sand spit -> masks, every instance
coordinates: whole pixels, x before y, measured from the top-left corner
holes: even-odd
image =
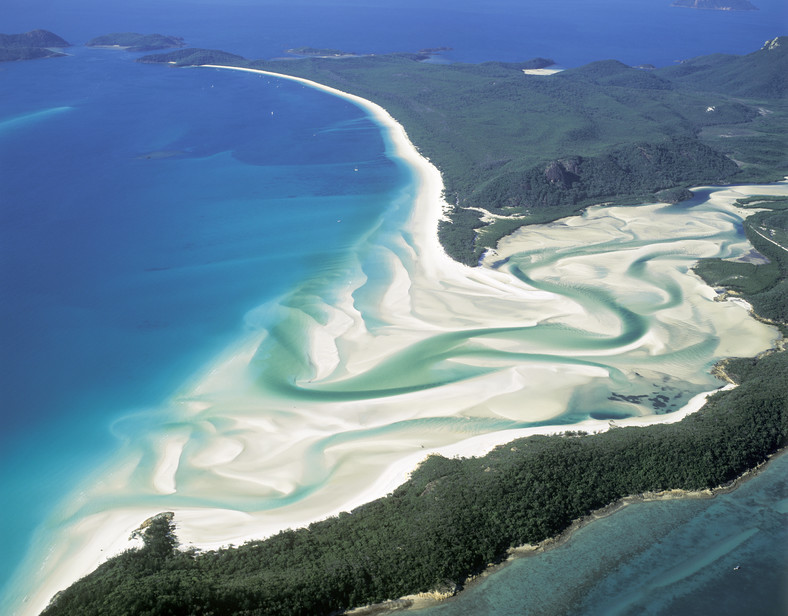
[[[543,68],[539,69],[523,69],[523,73],[527,75],[548,76],[553,75],[557,73],[561,72],[565,69],[555,68]]]
[[[735,218],[746,214],[731,205],[737,196],[765,193],[763,186],[708,191],[709,198],[696,206],[697,216],[663,204],[634,208],[592,208],[584,215],[525,229],[502,241],[495,258],[474,269],[455,264],[439,246],[435,232],[445,205],[440,172],[410,144],[404,129],[382,108],[364,99],[303,79],[236,67],[211,67],[289,79],[346,99],[367,111],[382,126],[389,156],[405,162],[413,175],[410,216],[402,228],[381,228],[358,242],[355,264],[341,273],[342,282],[328,291],[313,283],[266,308],[261,327],[162,407],[160,424],[143,437],[131,440],[113,465],[86,481],[79,493],[57,510],[25,569],[30,591],[18,614],[37,615],[54,594],[130,544],[127,539],[146,517],[173,510],[181,542],[207,549],[261,538],[348,510],[393,491],[427,455],[476,456],[520,436],[676,421],[696,410],[720,383],[707,373],[712,363],[727,355],[753,355],[770,347],[779,334],[733,302],[714,302],[715,292],[685,271],[695,258],[738,255],[752,248],[735,235]],[[616,408],[615,417],[591,417],[585,410]],[[779,184],[775,194],[788,194],[788,184]],[[612,391],[626,401],[610,402]]]

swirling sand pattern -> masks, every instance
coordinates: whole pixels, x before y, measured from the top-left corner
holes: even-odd
[[[742,213],[731,204],[738,195],[768,190],[785,195],[787,185],[701,190],[690,206],[594,207],[581,216],[523,229],[504,241],[480,268],[467,268],[450,261],[437,244],[435,229],[443,206],[439,172],[413,149],[401,128],[378,106],[347,96],[370,111],[387,131],[389,155],[411,168],[414,182],[343,262],[326,263],[324,271],[291,294],[246,316],[252,333],[162,409],[119,422],[115,429],[127,442],[114,467],[106,468],[61,510],[53,524],[58,540],[40,571],[41,589],[28,605],[38,610],[53,592],[90,570],[108,554],[128,546],[128,533],[150,514],[175,510],[181,541],[207,547],[239,542],[326,517],[390,492],[429,451],[447,455],[479,453],[523,434],[574,429],[605,429],[612,418],[625,424],[672,420],[698,405],[697,394],[720,387],[708,370],[722,356],[752,355],[771,347],[776,330],[753,320],[741,303],[714,301],[716,293],[688,271],[697,258],[736,255],[751,249],[739,230]]]

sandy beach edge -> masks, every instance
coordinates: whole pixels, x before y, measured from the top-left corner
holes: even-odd
[[[382,107],[364,98],[307,79],[255,69],[217,65],[205,65],[199,67],[242,71],[291,80],[345,99],[364,109],[384,129],[390,144],[389,153],[413,168],[417,183],[417,196],[409,225],[412,231],[420,236],[420,245],[426,250],[422,255],[425,269],[436,272],[448,269],[472,271],[479,277],[477,270],[458,264],[448,257],[437,240],[437,225],[446,206],[443,196],[443,183],[439,171],[417,149],[410,141],[404,128]],[[299,520],[281,528],[268,528],[252,535],[236,537],[232,543],[237,544],[271,535],[281,530],[303,526],[349,510],[386,495],[407,480],[414,468],[429,455],[437,454],[449,457],[468,457],[484,455],[495,447],[522,437],[538,434],[554,434],[566,431],[568,426],[549,426],[491,433],[468,439],[456,444],[420,452],[393,465],[368,489],[334,511],[325,512],[313,519]],[[126,539],[151,512],[130,508],[114,511],[112,518],[102,525],[102,536],[108,538],[111,534],[117,539],[109,541],[100,556],[88,554],[69,562],[69,569],[38,589],[36,593],[28,598],[21,614],[32,615],[40,613],[56,593],[92,571],[112,556],[130,547]],[[701,408],[710,392],[697,395],[681,409],[668,415],[631,418],[613,423],[608,421],[590,421],[572,425],[570,429],[594,432],[603,431],[615,426],[638,425],[644,426],[656,423],[672,423]],[[221,524],[228,523],[227,516],[217,512],[204,511],[200,514]],[[194,536],[186,545],[206,549],[214,549],[220,546],[202,542]],[[171,489],[162,472],[161,487],[165,492]]]

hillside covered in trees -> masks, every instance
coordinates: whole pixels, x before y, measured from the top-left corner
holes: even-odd
[[[61,48],[71,46],[68,42],[50,31],[39,29],[20,34],[0,34],[0,62],[26,60],[63,56],[64,54],[50,48]]]
[[[548,76],[524,74],[542,59],[522,63],[438,64],[422,63],[414,53],[342,58],[306,58],[295,61],[252,61],[213,50],[185,50],[141,58],[140,62],[167,63],[176,66],[219,64],[250,67],[307,78],[362,96],[383,106],[405,127],[414,145],[441,170],[452,211],[439,230],[441,244],[454,259],[475,266],[483,252],[520,225],[555,220],[598,202],[640,202],[685,199],[690,185],[781,180],[788,163],[788,105],[785,98],[788,69],[788,37],[779,37],[746,56],[714,55],[653,71],[633,68],[614,60],[604,60]]]

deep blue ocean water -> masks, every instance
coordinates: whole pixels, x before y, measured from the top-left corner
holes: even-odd
[[[451,2],[425,1],[268,2],[241,0],[102,2],[95,0],[6,0],[0,27],[6,34],[46,27],[75,44],[67,58],[0,65],[0,380],[3,401],[0,440],[0,490],[9,504],[0,512],[0,585],[9,579],[50,508],[117,447],[113,424],[128,414],[156,407],[246,329],[248,312],[318,274],[326,259],[339,258],[378,220],[408,176],[385,156],[379,129],[354,105],[298,85],[245,74],[204,69],[177,70],[134,64],[135,54],[79,47],[88,39],[107,32],[132,30],[180,35],[191,45],[218,48],[256,58],[280,57],[284,49],[305,45],[378,53],[450,45],[444,61],[518,60],[545,55],[568,67],[611,56],[629,63],[671,64],[675,60],[713,52],[746,53],[787,29],[786,9],[782,0],[757,0],[760,11],[744,13],[670,9],[668,0],[538,1]]]

